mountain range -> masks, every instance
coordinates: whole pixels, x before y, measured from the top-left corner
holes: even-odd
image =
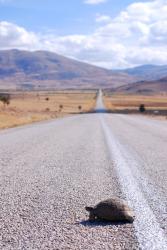
[[[45,51],[38,51],[34,52],[15,50],[7,50],[5,51],[0,51],[0,88],[42,89],[77,88],[100,88],[103,86],[107,88],[121,86],[128,83],[134,82],[137,78],[126,73],[122,72],[113,72],[109,70],[98,67],[61,56],[57,54]]]
[[[123,70],[122,70],[116,72],[127,73],[129,75],[139,78],[142,80],[156,80],[167,76],[167,65],[142,65],[140,66]]]
[[[158,80],[144,81],[140,81],[135,83],[122,86],[115,89],[113,91],[117,92],[133,94],[133,93],[140,94],[151,94],[162,93],[167,92],[167,77],[165,77]]]
[[[97,88],[109,88],[118,91],[122,91],[130,93],[147,93],[167,91],[167,65],[160,66],[152,65],[144,65],[133,68],[121,70],[110,70],[102,68],[85,63],[50,52],[46,51],[38,51],[32,52],[13,49],[14,50],[0,50],[0,89],[17,89],[32,90],[67,89],[82,88],[80,89]]]
[[[135,77],[141,80],[131,83],[133,84],[126,84],[123,86],[118,87],[114,88],[115,93],[116,92],[131,93],[146,94],[150,94],[167,92],[167,65],[142,65],[140,66],[123,70],[117,70],[117,72],[123,73],[127,73],[127,74]]]

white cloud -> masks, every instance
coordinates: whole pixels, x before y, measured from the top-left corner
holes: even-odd
[[[38,36],[36,36],[33,32],[29,32],[27,31],[23,28],[11,23],[7,22],[0,22],[0,48],[3,49],[17,48],[22,49],[37,49],[39,45],[40,45]]]
[[[107,22],[111,21],[111,20],[110,16],[97,14],[96,18],[96,22],[100,23],[104,22],[102,23]]]
[[[99,16],[99,27],[93,33],[88,35],[80,34],[61,36],[57,36],[53,34],[35,34],[26,30],[22,27],[17,26],[17,25],[5,22],[0,22],[0,48],[17,48],[33,50],[39,49],[43,49],[52,51],[97,65],[109,68],[119,68],[132,66],[149,63],[160,64],[167,64],[167,0],[155,0],[150,2],[136,3],[132,4],[114,18],[97,15],[95,22]]]
[[[84,3],[94,5],[104,3],[108,1],[106,0],[85,0]]]

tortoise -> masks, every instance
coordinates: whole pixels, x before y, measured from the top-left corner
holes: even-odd
[[[134,214],[125,201],[119,198],[114,197],[110,199],[109,199],[99,202],[96,206],[92,207],[85,207],[86,210],[90,213],[89,216],[89,221],[96,221],[94,220],[99,219],[106,220],[116,222],[128,222],[132,223],[134,220]]]

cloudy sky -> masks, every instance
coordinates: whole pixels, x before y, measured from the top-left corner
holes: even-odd
[[[143,64],[167,64],[167,0],[140,0],[138,1],[130,0],[39,0],[0,0],[0,49],[9,49],[14,48],[30,50],[48,50],[76,59],[107,68],[122,68],[131,67]]]

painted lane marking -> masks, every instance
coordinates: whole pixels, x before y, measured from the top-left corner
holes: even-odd
[[[140,249],[147,250],[167,250],[167,241],[165,235],[163,231],[160,227],[153,212],[148,204],[141,191],[136,179],[134,178],[128,164],[133,164],[137,165],[137,162],[133,159],[131,155],[127,155],[129,160],[122,156],[129,153],[125,151],[123,147],[117,140],[106,123],[103,115],[100,115],[100,118],[102,126],[111,158],[114,163],[118,177],[120,182],[121,188],[127,199],[130,206],[134,209],[136,216],[134,223],[137,238],[139,243]]]

